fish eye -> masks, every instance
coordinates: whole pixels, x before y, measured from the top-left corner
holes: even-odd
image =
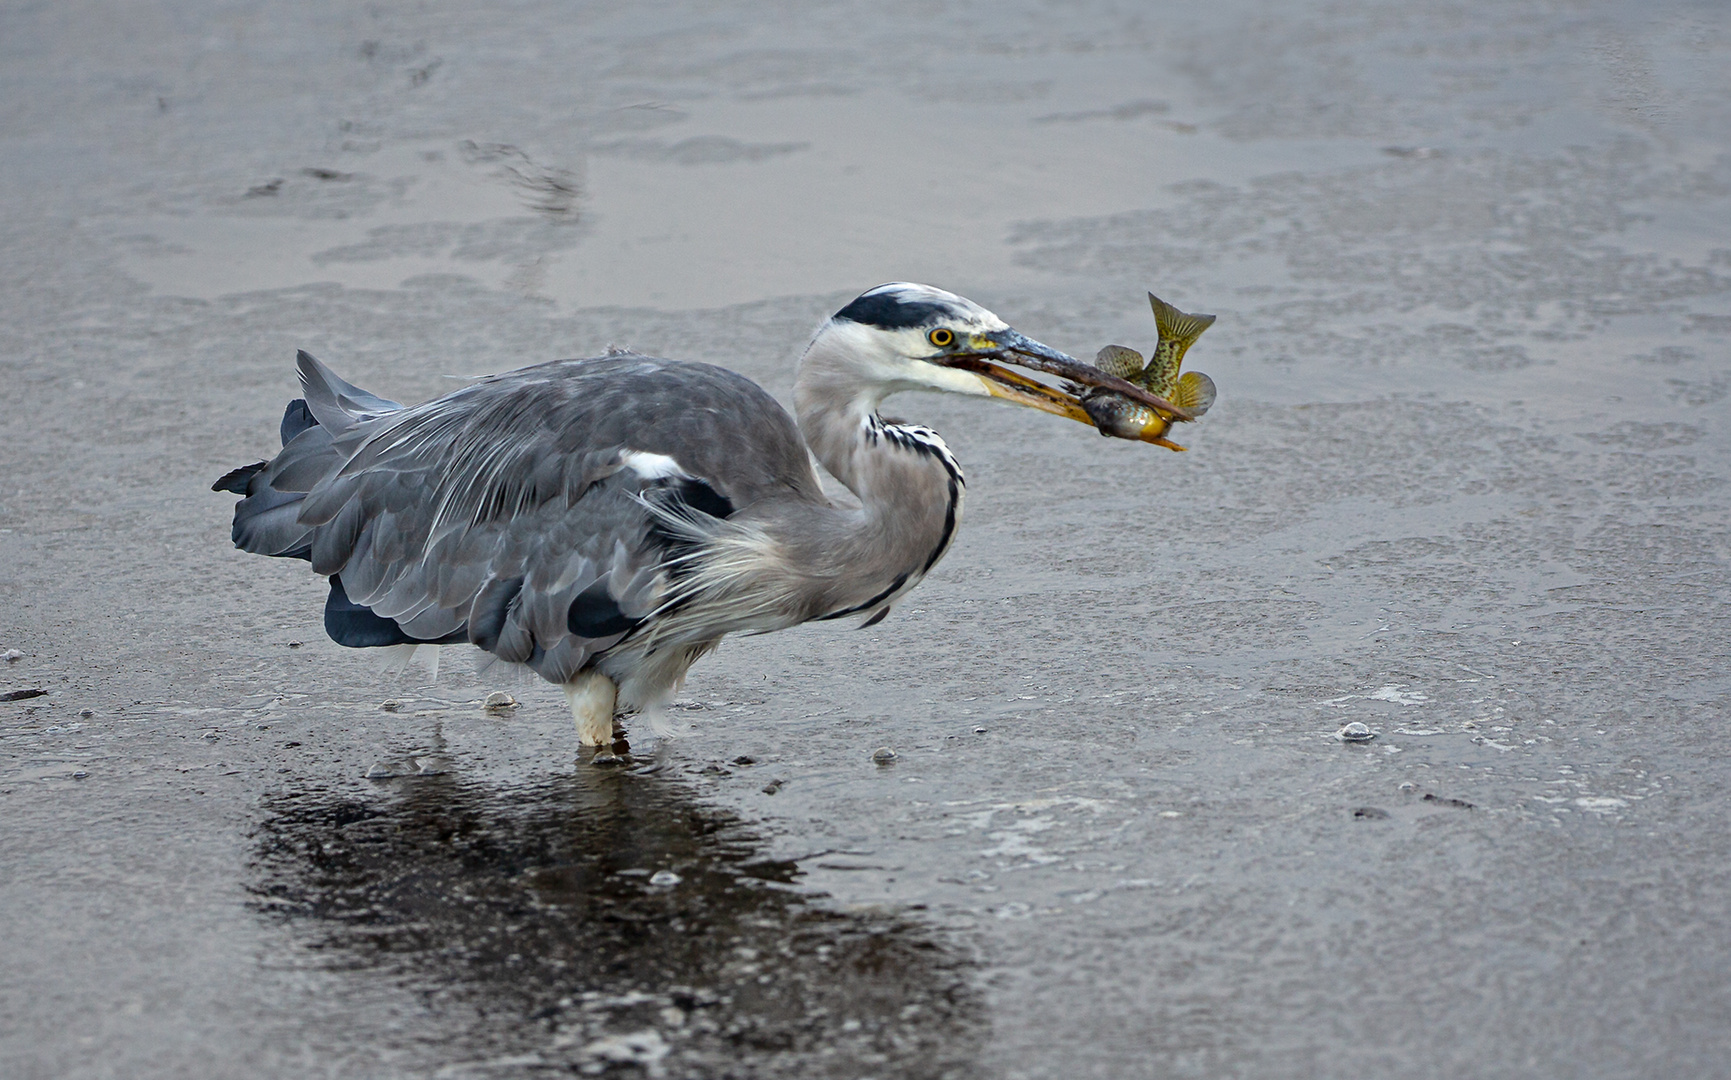
[[[939,327],[932,330],[927,335],[929,342],[933,345],[941,348],[950,346],[955,340],[953,332],[946,328]]]

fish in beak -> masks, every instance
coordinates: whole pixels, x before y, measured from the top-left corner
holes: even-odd
[[[1141,354],[1124,346],[1108,345],[1097,354],[1095,366],[1164,398],[1187,412],[1189,420],[1203,415],[1216,399],[1215,383],[1205,374],[1193,371],[1179,375],[1184,353],[1215,320],[1215,316],[1186,314],[1149,293],[1149,300],[1155,316],[1159,341],[1145,366]],[[1187,449],[1164,438],[1173,418],[1144,403],[1107,390],[1076,386],[1082,406],[1103,435],[1149,442],[1179,451]]]
[[[1186,422],[1194,418],[1190,411],[1129,380],[1078,360],[1009,329],[973,334],[960,343],[960,348],[931,358],[935,363],[972,372],[980,376],[992,396],[1098,427],[1085,402],[1083,394],[1112,393],[1171,421]],[[1072,385],[1061,389],[1008,369],[1004,363],[1062,377]]]

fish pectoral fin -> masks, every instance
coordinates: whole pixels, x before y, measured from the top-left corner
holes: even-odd
[[[1101,371],[1119,378],[1130,379],[1144,370],[1145,362],[1141,354],[1135,350],[1119,345],[1108,345],[1098,351],[1093,365]]]
[[[1192,371],[1184,374],[1178,381],[1176,389],[1170,400],[1175,404],[1190,410],[1194,415],[1199,417],[1211,407],[1216,397],[1216,389],[1213,380],[1204,373]]]

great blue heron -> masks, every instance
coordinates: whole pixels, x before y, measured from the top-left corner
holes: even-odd
[[[487,377],[444,397],[408,408],[353,387],[303,351],[298,358],[304,398],[290,402],[280,427],[284,447],[274,459],[233,470],[212,487],[246,496],[234,510],[233,542],[248,552],[308,560],[330,583],[323,621],[332,640],[354,648],[467,642],[564,687],[584,745],[610,744],[616,715],[657,707],[671,695],[691,664],[731,632],[766,632],[813,620],[862,616],[867,627],[879,621],[947,552],[962,511],[964,474],[941,438],[927,427],[884,420],[878,405],[893,392],[924,389],[993,397],[1091,424],[1074,395],[1003,368],[1001,361],[1120,391],[1185,419],[1186,410],[1019,334],[980,305],[930,286],[893,282],[863,293],[820,326],[799,364],[794,393],[797,422],[757,384],[720,367],[617,351],[594,359],[555,361]],[[860,503],[839,506],[824,496],[812,456]]]

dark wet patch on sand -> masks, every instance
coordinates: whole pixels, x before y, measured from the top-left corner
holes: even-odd
[[[425,1057],[458,1075],[487,1075],[502,1067],[653,1076],[968,1077],[986,1026],[964,957],[930,929],[892,912],[837,912],[793,888],[796,864],[762,859],[757,838],[732,816],[692,801],[679,787],[650,776],[585,772],[512,788],[487,787],[447,774],[416,778],[380,794],[286,793],[269,798],[256,833],[254,894],[261,914],[286,924],[299,944],[363,998],[392,985],[433,1015],[407,1046],[381,1045],[381,1057]]]

